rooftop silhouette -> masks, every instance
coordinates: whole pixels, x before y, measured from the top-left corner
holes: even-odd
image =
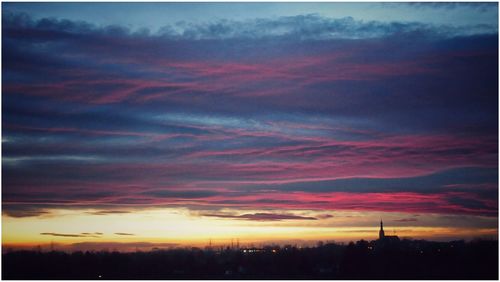
[[[17,251],[4,253],[2,263],[2,279],[9,279],[498,279],[498,240],[485,240],[438,242],[420,240],[400,239],[396,236],[386,236],[381,221],[378,240],[369,241],[363,240],[347,244],[330,242],[318,242],[317,246],[303,248],[291,245],[254,247],[240,246],[238,239],[235,247],[234,240],[225,247],[213,247],[210,239],[208,248],[181,248],[166,250],[158,249],[147,252],[140,251],[125,253],[103,251],[97,252],[78,252],[68,253],[57,251],[42,252],[39,248],[31,251]]]

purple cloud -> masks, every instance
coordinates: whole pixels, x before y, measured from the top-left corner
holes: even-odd
[[[41,216],[50,213],[51,208],[94,208],[94,216],[127,213],[139,208],[168,206],[254,209],[282,209],[283,213],[206,214],[210,216],[249,220],[316,220],[288,213],[288,209],[376,211],[498,216],[498,37],[496,25],[452,27],[417,23],[364,22],[353,18],[335,19],[313,15],[242,21],[226,21],[181,25],[155,33],[138,33],[119,26],[109,27],[69,20],[32,18],[28,15],[4,11],[3,35],[2,196],[5,215],[16,217]]]

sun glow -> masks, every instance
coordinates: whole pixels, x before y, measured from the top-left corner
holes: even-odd
[[[365,213],[347,212],[319,220],[283,220],[261,221],[210,217],[185,209],[158,209],[102,214],[96,214],[95,210],[59,210],[52,210],[49,214],[37,217],[14,218],[3,215],[3,246],[22,247],[41,245],[48,246],[55,243],[68,249],[83,242],[89,244],[89,248],[97,246],[102,247],[111,242],[121,244],[118,249],[140,242],[147,242],[146,249],[156,246],[194,246],[203,247],[211,243],[216,246],[225,246],[236,240],[243,245],[275,243],[281,244],[290,243],[309,245],[315,244],[318,240],[343,242],[354,241],[362,239],[371,240],[376,239],[378,232],[377,219],[381,213]],[[394,231],[388,228],[387,233],[396,232],[399,237],[428,238],[432,239],[475,236],[496,236],[496,229],[486,228],[467,228],[416,226],[394,226]],[[354,216],[362,218],[360,226],[349,226],[349,219]],[[316,211],[294,211],[292,212],[318,216]],[[385,214],[387,219],[396,215]]]

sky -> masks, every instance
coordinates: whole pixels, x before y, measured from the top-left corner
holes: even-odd
[[[498,3],[46,3],[2,3],[2,13],[2,245],[11,248],[54,245],[65,250],[113,249],[126,250],[187,246],[226,245],[237,240],[243,245],[275,243],[313,244],[318,241],[376,240],[381,218],[387,233],[407,238],[446,240],[498,237]]]

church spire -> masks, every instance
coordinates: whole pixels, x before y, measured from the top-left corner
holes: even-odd
[[[385,233],[383,229],[383,222],[381,218],[380,224],[379,239],[383,239],[385,237]]]

